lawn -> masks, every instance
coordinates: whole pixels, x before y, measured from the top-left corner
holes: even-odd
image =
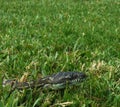
[[[62,71],[81,71],[86,73],[88,77],[80,86],[74,87],[67,87],[61,92],[60,90],[56,91],[32,90],[24,90],[20,92],[17,90],[14,91],[6,101],[6,98],[10,92],[10,87],[3,88],[0,84],[0,107],[62,107],[66,106],[75,107],[120,107],[120,16],[119,18],[120,10],[120,0],[23,0],[0,0],[0,82],[2,85],[2,78],[4,75],[6,79],[20,79],[25,73],[29,73],[27,80],[37,79],[38,78]]]

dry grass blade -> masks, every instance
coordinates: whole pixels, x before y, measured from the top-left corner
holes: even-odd
[[[72,102],[69,102],[57,103],[51,107],[59,106],[64,107],[69,106],[73,104],[73,100]]]
[[[28,72],[25,72],[20,79],[19,82],[26,82],[27,80],[27,78],[29,74]]]

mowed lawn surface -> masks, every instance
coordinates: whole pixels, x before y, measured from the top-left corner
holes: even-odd
[[[64,93],[60,91],[53,91],[31,90],[25,90],[20,92],[16,89],[6,101],[6,98],[10,92],[10,87],[3,88],[0,84],[0,107],[61,107],[65,105],[72,107],[120,107],[120,16],[119,18],[120,10],[120,0],[23,0],[0,0],[0,82],[2,85],[2,79],[3,75],[8,79],[20,79],[25,72],[29,73],[27,80],[37,79],[39,77],[43,77],[55,73],[62,71],[83,71],[88,75],[88,79],[82,83],[77,87],[65,87]]]

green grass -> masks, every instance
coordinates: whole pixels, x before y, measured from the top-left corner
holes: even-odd
[[[28,80],[35,79],[40,75],[44,76],[52,74],[61,71],[82,71],[86,73],[89,78],[78,87],[74,87],[68,88],[64,90],[64,95],[61,95],[60,91],[56,92],[56,91],[45,92],[33,90],[26,90],[20,93],[16,89],[16,91],[12,93],[8,100],[4,100],[9,93],[9,89],[2,88],[0,84],[0,107],[42,107],[54,107],[58,106],[62,103],[71,102],[70,107],[120,107],[120,34],[120,22],[119,18],[120,10],[120,4],[119,0],[23,0],[0,0],[0,83],[2,83],[2,76],[5,75],[7,79],[16,78],[20,79],[24,72],[29,72],[30,76],[29,76]]]

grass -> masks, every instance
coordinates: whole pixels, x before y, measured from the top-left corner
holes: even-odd
[[[10,0],[8,1],[0,0],[0,66],[0,83],[2,83],[2,76],[5,75],[7,79],[16,78],[20,78],[27,71],[30,75],[28,80],[35,79],[40,75],[44,76],[55,73],[61,71],[82,71],[86,73],[89,77],[85,82],[81,83],[81,86],[77,87],[66,88],[64,91],[64,95],[62,97],[60,91],[53,91],[47,92],[32,90],[25,90],[22,92],[14,91],[8,99],[9,100],[4,100],[9,93],[9,89],[3,88],[0,84],[0,107],[42,107],[55,107],[59,106],[68,105],[68,103],[70,107],[120,107],[120,34],[120,23],[119,16],[120,10],[119,8],[120,4],[119,0],[36,0],[32,1],[28,0],[20,1],[22,0]]]

